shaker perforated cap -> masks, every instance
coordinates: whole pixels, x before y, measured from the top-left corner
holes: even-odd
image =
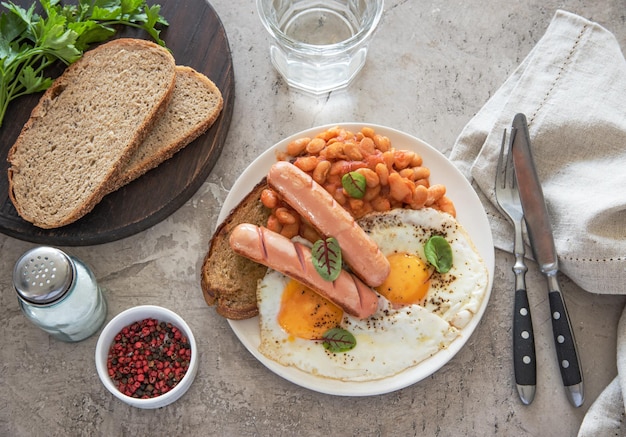
[[[13,276],[13,284],[19,297],[29,303],[36,305],[46,305],[54,303],[63,297],[71,287],[75,276],[75,268],[73,263],[63,251],[50,247],[43,246],[34,248],[23,254],[14,267]]]

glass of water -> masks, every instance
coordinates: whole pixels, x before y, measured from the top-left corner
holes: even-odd
[[[383,10],[383,0],[256,0],[262,23],[271,35],[270,56],[273,65],[291,87],[315,94],[321,94],[347,87],[363,66],[366,59],[367,45],[381,18]]]

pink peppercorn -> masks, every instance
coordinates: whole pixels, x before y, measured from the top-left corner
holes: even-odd
[[[168,392],[181,380],[188,369],[191,355],[189,342],[179,329],[170,323],[160,322],[154,319],[148,318],[125,327],[116,335],[109,351],[107,362],[108,373],[119,390],[126,395],[137,398],[152,398]]]

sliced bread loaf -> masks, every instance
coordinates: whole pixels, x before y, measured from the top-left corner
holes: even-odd
[[[128,162],[124,167],[112,190],[113,191],[135,179],[168,159],[203,133],[215,122],[223,107],[223,99],[220,91],[212,81],[202,74],[189,67],[183,66],[177,66],[175,88],[171,99],[164,114],[155,124],[139,147],[133,154]]]
[[[218,226],[210,242],[210,248],[204,260],[201,270],[201,285],[207,305],[216,306],[216,312],[226,318],[238,320],[250,318],[258,314],[256,294],[257,284],[267,271],[266,267],[237,254],[230,248],[229,239],[232,229],[241,223],[251,223],[264,226],[271,211],[260,202],[260,195],[263,189],[267,188],[265,177],[230,213],[228,217]]]
[[[175,60],[168,50],[148,41],[136,39],[117,39],[86,52],[82,58],[68,67],[65,71],[43,95],[8,154],[9,196],[21,217],[41,228],[55,228],[71,223],[89,212],[114,185],[123,166],[146,136],[153,124],[163,112],[173,93],[175,81]]]

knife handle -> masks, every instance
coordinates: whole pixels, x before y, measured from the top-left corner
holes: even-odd
[[[534,336],[529,303],[526,290],[522,288],[515,291],[513,331],[514,366],[515,380],[518,385],[536,385],[536,360]]]
[[[554,338],[559,366],[563,382],[566,387],[577,385],[582,383],[582,374],[574,337],[569,318],[561,292],[553,287],[549,294],[549,299]]]

